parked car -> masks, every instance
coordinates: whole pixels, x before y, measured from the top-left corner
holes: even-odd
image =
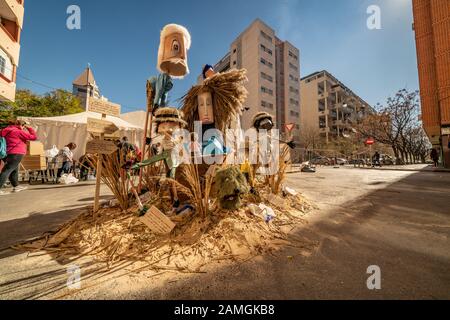
[[[367,162],[363,159],[353,159],[349,161],[349,164],[356,165],[365,165],[366,163]]]
[[[342,158],[337,158],[337,164],[340,165],[345,165],[349,163],[346,159]]]
[[[384,155],[386,154],[382,155],[381,154],[380,160],[382,165],[394,165],[395,163],[395,159],[392,157],[388,155]]]
[[[330,159],[326,157],[320,156],[321,157],[312,158],[314,159],[310,160],[310,164],[317,165],[325,165],[327,166],[331,164],[332,163],[331,159]]]

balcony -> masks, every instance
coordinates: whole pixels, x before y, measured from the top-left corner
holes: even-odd
[[[17,22],[17,23],[21,30],[23,26],[24,12],[24,6],[19,1],[15,0],[4,0],[5,3],[6,1],[6,6],[0,4],[0,10],[4,18]]]
[[[4,101],[5,100],[10,101],[14,101],[15,99],[16,85],[14,82],[10,82],[6,81],[3,77],[0,77],[0,101]]]
[[[13,38],[5,28],[1,25],[0,26],[0,43],[3,50],[7,52],[7,53],[11,58],[13,64],[17,66],[19,63],[20,44],[14,41]]]

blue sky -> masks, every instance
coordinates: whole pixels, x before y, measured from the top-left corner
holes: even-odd
[[[291,42],[300,49],[301,76],[325,69],[329,71],[355,92],[372,105],[381,102],[401,88],[418,89],[417,67],[412,18],[411,0],[228,0],[224,1],[210,0],[159,1],[129,0],[27,0],[25,4],[25,16],[19,74],[49,86],[71,90],[71,83],[87,64],[91,64],[97,82],[103,95],[122,105],[122,112],[134,111],[145,107],[145,80],[157,74],[156,65],[160,29],[167,23],[176,23],[186,26],[192,35],[192,46],[188,56],[191,74],[182,80],[175,80],[170,98],[174,103],[196,82],[196,78],[205,63],[215,63],[228,51],[230,43],[256,18],[260,18],[274,28],[280,38]],[[67,30],[66,25],[66,9],[71,3],[81,7],[81,30]],[[369,30],[365,24],[369,15],[365,12],[370,5],[378,5],[381,9],[382,30]],[[19,88],[28,88],[38,93],[48,92],[48,88],[31,83],[19,77],[17,83]]]

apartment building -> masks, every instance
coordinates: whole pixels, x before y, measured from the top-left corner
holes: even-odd
[[[19,66],[20,47],[20,37],[23,25],[24,11],[24,0],[0,0],[0,101],[15,101],[17,67]]]
[[[360,121],[364,116],[373,111],[372,107],[336,78],[331,73],[325,71],[316,72],[301,79],[300,89],[301,91],[301,112],[300,116],[301,120],[301,130],[317,130],[327,143],[333,138],[342,137],[347,137],[354,132],[353,125]]]
[[[450,168],[450,0],[413,0],[414,27],[416,42],[422,114],[421,116],[424,128],[432,144],[440,150],[443,160],[445,166]]]
[[[258,18],[231,43],[229,52],[218,62],[214,66],[215,72],[221,72],[235,68],[246,68],[249,81],[246,86],[249,93],[241,120],[244,131],[252,126],[251,122],[254,115],[259,112],[264,111],[273,115],[277,127],[281,132],[285,132],[285,124],[295,124],[292,136],[298,143],[300,124],[300,73],[299,50],[287,41],[280,40],[272,28]]]

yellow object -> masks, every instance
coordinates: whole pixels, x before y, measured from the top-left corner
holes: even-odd
[[[34,156],[40,156],[44,155],[44,147],[42,142],[36,141],[28,141],[27,144],[27,155]]]

